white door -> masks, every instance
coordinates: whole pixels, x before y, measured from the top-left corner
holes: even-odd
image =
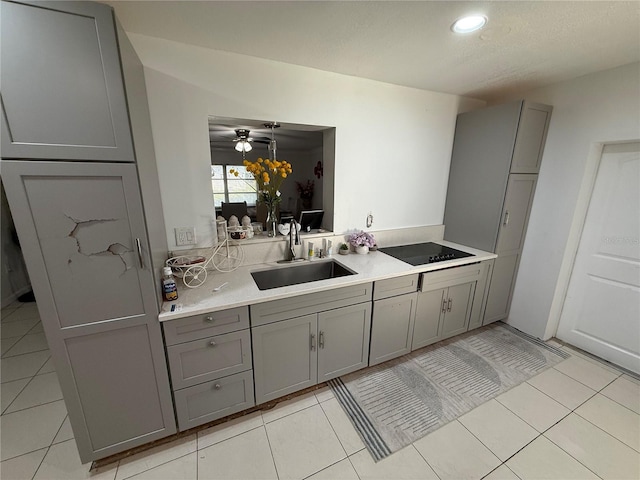
[[[640,143],[605,145],[600,162],[557,333],[558,338],[598,356],[640,374]]]

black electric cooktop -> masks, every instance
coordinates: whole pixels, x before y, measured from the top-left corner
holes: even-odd
[[[446,246],[431,242],[423,243],[383,248],[378,249],[382,252],[414,266],[469,257],[475,255],[455,249]]]

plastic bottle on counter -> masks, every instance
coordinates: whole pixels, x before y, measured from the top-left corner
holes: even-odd
[[[164,300],[169,302],[174,301],[178,299],[177,285],[174,277],[172,273],[171,267],[164,267],[163,270],[162,287],[162,291]]]

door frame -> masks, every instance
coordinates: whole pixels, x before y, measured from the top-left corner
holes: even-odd
[[[637,149],[634,145],[639,144],[640,139],[630,139],[630,140],[594,143],[591,147],[588,155],[584,173],[576,204],[562,261],[546,327],[543,336],[544,341],[556,335],[558,329],[577,255],[585,223],[602,158],[605,148],[613,153],[631,151]]]

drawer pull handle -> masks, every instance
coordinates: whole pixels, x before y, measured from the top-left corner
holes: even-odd
[[[217,345],[214,341],[210,341],[209,344],[210,346],[215,347]]]
[[[213,322],[214,320],[212,316],[207,316],[206,318],[205,316],[205,320],[208,322]]]
[[[505,211],[503,225],[505,227],[507,227],[509,223],[509,212],[507,211]]]
[[[216,384],[215,383],[214,388],[217,390],[221,389],[221,385],[220,384]]]
[[[451,312],[452,306],[452,300],[453,299],[449,298],[447,304],[447,311],[450,312]]]

